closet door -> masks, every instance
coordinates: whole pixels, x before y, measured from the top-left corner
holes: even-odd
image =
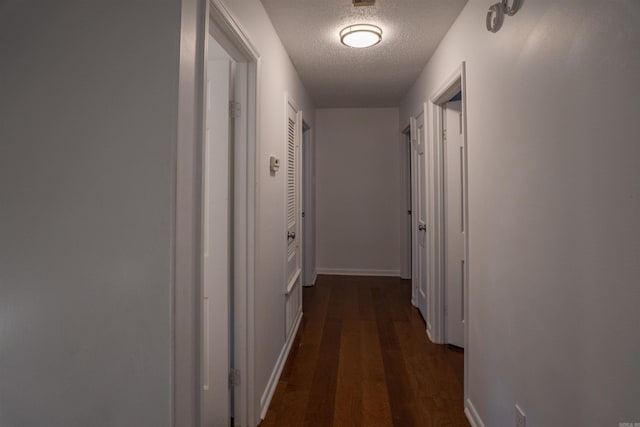
[[[286,115],[286,173],[285,177],[286,185],[286,276],[286,317],[285,321],[286,327],[286,336],[288,337],[302,308],[301,281],[302,242],[301,229],[301,200],[300,181],[301,175],[300,164],[301,114],[295,104],[287,96]]]

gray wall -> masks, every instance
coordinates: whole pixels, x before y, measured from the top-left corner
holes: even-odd
[[[398,142],[398,108],[337,108],[333,109],[317,109],[316,114],[316,128],[317,222],[318,231],[317,244],[317,266],[319,274],[362,274],[400,276],[400,209],[401,201],[400,188],[401,174],[400,167],[403,146]]]
[[[486,426],[514,426],[514,406],[517,402],[527,414],[527,426],[614,426],[621,422],[640,422],[640,340],[637,311],[640,304],[640,122],[636,117],[640,109],[640,30],[640,3],[636,0],[527,0],[516,16],[506,18],[502,30],[494,35],[483,28],[487,9],[495,0],[470,0],[401,106],[401,127],[441,87],[462,60],[467,63],[469,222],[469,332],[469,398]]]
[[[174,173],[177,112],[180,2],[174,0],[152,1],[33,1],[5,0],[0,3],[0,424],[4,427],[25,426],[168,426],[171,420],[171,283]]]

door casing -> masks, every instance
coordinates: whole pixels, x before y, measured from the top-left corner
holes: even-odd
[[[446,309],[445,314],[446,342],[464,348],[464,310],[462,306],[464,301],[462,288],[465,280],[464,269],[465,265],[464,248],[464,191],[464,177],[466,173],[463,166],[465,155],[462,136],[462,120],[461,101],[450,101],[445,104],[443,122],[446,126],[446,130],[443,140],[443,155],[444,163],[443,180],[445,200],[443,207],[444,232],[443,233],[445,270],[444,268]]]
[[[234,189],[233,212],[233,308],[234,316],[233,323],[234,349],[232,362],[239,375],[239,381],[233,388],[233,411],[235,425],[255,425],[258,421],[254,380],[255,376],[254,345],[254,305],[256,213],[258,209],[255,184],[256,180],[257,149],[259,142],[257,127],[259,116],[258,103],[260,55],[235,18],[220,0],[208,0],[207,5],[208,24],[206,31],[214,36],[219,41],[236,62],[238,81],[235,90],[235,98],[240,104],[240,115],[235,119],[233,149],[233,185]]]
[[[402,206],[401,207],[402,227],[401,242],[402,243],[400,277],[403,279],[412,280],[412,254],[413,250],[412,233],[412,165],[413,147],[411,141],[411,127],[407,126],[402,132],[400,142],[403,148],[402,151],[401,169],[403,173],[401,181]],[[414,296],[412,290],[412,305],[414,301]]]
[[[240,385],[233,390],[235,425],[258,425],[254,383],[254,304],[256,212],[256,160],[259,135],[256,131],[259,114],[258,104],[260,56],[251,41],[221,0],[210,0],[200,3],[195,0],[185,0],[182,5],[178,99],[178,120],[176,154],[176,186],[173,195],[175,218],[173,305],[173,426],[193,426],[201,424],[201,400],[202,378],[199,360],[202,349],[202,282],[202,202],[203,198],[202,173],[202,154],[205,132],[205,90],[207,39],[210,33],[220,42],[239,67],[243,75],[235,99],[241,103],[242,112],[235,126],[233,165],[234,198],[233,205],[233,310],[235,314],[233,325],[235,349],[233,363],[240,372]]]
[[[314,253],[315,237],[315,198],[314,183],[315,179],[314,166],[315,161],[314,146],[311,127],[303,120],[302,125],[301,150],[301,169],[302,209],[304,214],[302,221],[302,239],[303,243],[302,258],[302,286],[307,287],[314,285],[316,276],[315,267],[312,257]]]
[[[472,350],[469,346],[469,331],[470,325],[469,308],[470,304],[469,289],[471,281],[469,273],[469,247],[470,231],[469,227],[468,166],[467,109],[466,65],[463,61],[442,84],[438,90],[429,98],[428,108],[433,125],[429,145],[433,154],[431,163],[432,175],[432,218],[433,222],[432,245],[433,269],[434,333],[430,338],[436,343],[446,343],[445,298],[446,294],[445,271],[445,259],[444,234],[445,230],[444,211],[445,198],[444,187],[444,157],[443,134],[444,106],[457,92],[462,92],[462,132],[464,157],[463,166],[463,207],[465,236],[464,237],[464,275],[465,279],[463,288],[464,302],[464,344],[465,348],[464,359],[464,391],[465,407],[467,407],[469,392],[469,355]]]

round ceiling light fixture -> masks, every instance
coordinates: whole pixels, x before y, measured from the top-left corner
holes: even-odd
[[[381,42],[382,36],[382,29],[374,25],[366,24],[359,24],[346,27],[339,32],[341,43],[347,46],[357,48],[364,48],[373,46]]]

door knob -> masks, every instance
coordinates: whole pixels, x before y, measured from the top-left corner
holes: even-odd
[[[426,225],[421,224],[418,226],[418,230],[421,231],[426,231]]]
[[[290,239],[295,239],[296,235],[296,233],[292,231],[289,231],[287,234],[287,238]]]

